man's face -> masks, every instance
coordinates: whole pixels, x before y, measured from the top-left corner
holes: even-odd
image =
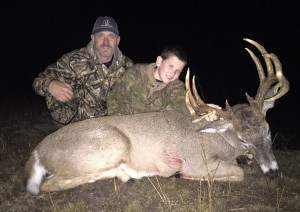
[[[158,56],[156,62],[157,67],[158,65],[158,74],[160,78],[160,80],[164,82],[165,83],[169,83],[179,78],[180,74],[182,71],[185,65],[185,62],[182,61],[175,56],[172,56],[164,60],[163,59],[162,57]]]
[[[109,59],[110,60],[113,55],[114,52],[120,41],[120,37],[117,35],[109,31],[104,31],[93,34],[92,33],[91,38],[93,43],[95,47],[96,53],[98,57],[98,59],[102,62],[108,62],[106,61],[101,61],[102,59],[105,60]]]

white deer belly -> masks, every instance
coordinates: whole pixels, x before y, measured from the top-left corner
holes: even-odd
[[[156,175],[156,173],[153,173],[141,171],[137,171],[131,168],[125,167],[127,166],[123,163],[121,163],[120,166],[120,168],[122,168],[126,174],[132,178],[137,179],[141,179],[143,177],[148,177]]]

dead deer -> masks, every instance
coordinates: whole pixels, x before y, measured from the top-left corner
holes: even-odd
[[[248,152],[253,155],[262,170],[269,178],[277,177],[278,165],[272,152],[271,135],[269,126],[265,118],[267,110],[273,106],[275,101],[289,91],[289,82],[283,75],[280,61],[274,54],[270,54],[258,43],[249,39],[243,39],[258,48],[263,57],[267,68],[267,74],[265,74],[260,61],[251,50],[246,49],[256,64],[260,81],[256,96],[253,98],[246,94],[249,104],[238,104],[231,107],[226,100],[226,109],[217,109],[205,104],[197,92],[194,77],[190,88],[189,70],[186,76],[186,103],[191,113],[191,118],[176,111],[169,111],[117,116],[109,116],[90,119],[70,124],[45,137],[33,151],[25,167],[26,179],[26,188],[29,193],[36,195],[41,191],[49,192],[69,189],[87,183],[91,183],[97,180],[117,177],[121,181],[126,182],[131,179],[138,179],[155,175],[167,177],[177,174],[182,178],[194,180],[241,181],[245,178],[243,169],[237,165],[236,158]],[[215,110],[221,119],[207,123],[202,127],[197,123]]]

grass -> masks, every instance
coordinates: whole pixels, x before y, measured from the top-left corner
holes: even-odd
[[[125,208],[125,212],[138,212],[143,211],[143,208],[141,202],[138,200],[134,200],[128,204]]]
[[[158,176],[153,177],[155,178],[157,185],[157,186],[152,182],[151,178],[147,177],[147,178],[158,194],[161,200],[168,209],[171,209],[171,204],[170,200],[168,196],[163,190],[161,185],[157,177]]]
[[[73,202],[75,203],[70,202],[66,204],[61,206],[53,205],[53,209],[50,211],[55,212],[84,212],[88,211],[86,209],[85,203],[82,201],[78,201],[80,202]]]

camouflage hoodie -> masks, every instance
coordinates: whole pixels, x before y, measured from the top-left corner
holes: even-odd
[[[136,64],[127,70],[125,74],[121,77],[108,95],[108,115],[123,114],[129,114],[149,112],[160,111],[168,109],[174,109],[184,113],[185,114],[189,114],[188,110],[185,103],[185,90],[184,83],[179,80],[172,81],[172,82],[167,84],[156,80],[154,76],[154,72],[156,68],[156,63],[150,64]]]
[[[117,48],[114,54],[112,63],[109,68],[99,62],[94,51],[92,43],[89,43],[86,47],[73,51],[64,55],[55,63],[47,67],[45,71],[39,74],[37,78],[34,79],[33,86],[35,92],[39,95],[46,97],[46,102],[52,118],[61,124],[65,124],[93,117],[106,115],[107,111],[107,94],[116,81],[124,72],[127,68],[133,65],[133,62],[121,52],[119,48]],[[48,91],[48,86],[52,80],[56,80],[70,84],[72,86],[74,94],[74,98],[70,101],[66,103],[62,103],[56,100]]]

